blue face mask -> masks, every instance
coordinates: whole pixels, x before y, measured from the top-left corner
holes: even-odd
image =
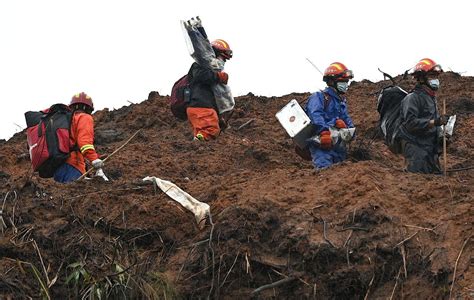
[[[339,92],[343,94],[346,93],[349,87],[349,83],[347,82],[337,82],[336,84],[336,88]]]
[[[439,89],[440,83],[439,79],[429,79],[428,82],[429,87],[433,90],[437,90]]]

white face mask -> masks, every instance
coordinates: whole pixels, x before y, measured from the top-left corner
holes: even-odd
[[[349,87],[349,83],[347,82],[337,82],[336,85],[336,89],[340,92],[344,94],[345,93],[346,93]]]
[[[439,89],[440,83],[439,79],[429,79],[428,82],[429,87],[434,90],[438,90]]]

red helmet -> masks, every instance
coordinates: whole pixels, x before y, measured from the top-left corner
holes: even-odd
[[[354,77],[352,71],[348,69],[345,65],[339,62],[335,62],[328,66],[324,72],[323,79],[326,83],[329,80],[335,80],[335,81],[352,79]]]
[[[70,106],[74,104],[79,104],[79,103],[87,105],[93,110],[94,108],[93,103],[91,97],[86,94],[84,92],[80,92],[82,93],[76,94],[71,98]]]
[[[434,74],[438,74],[442,72],[443,72],[441,66],[429,58],[425,58],[421,60],[415,65],[413,73],[415,76],[418,75]]]
[[[211,44],[214,49],[217,53],[218,54],[222,56],[226,59],[228,59],[232,58],[233,53],[231,49],[230,48],[229,44],[225,41],[221,39],[219,39],[212,41]]]

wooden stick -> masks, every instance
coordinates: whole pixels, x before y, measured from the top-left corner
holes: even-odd
[[[240,130],[250,124],[255,121],[255,119],[251,119],[249,120],[238,127],[237,130]]]
[[[443,172],[445,177],[447,176],[447,153],[446,134],[446,123],[443,127],[443,158],[444,168]],[[443,98],[443,114],[445,117],[446,113],[446,102],[444,96]]]
[[[222,284],[220,284],[219,288],[222,288],[224,285],[226,281],[226,280],[234,267],[238,258],[240,254],[240,252],[238,252],[234,260],[234,261],[223,280]]]
[[[364,300],[367,300],[370,292],[371,287],[375,278],[375,273],[374,271],[373,276],[369,284],[366,294],[364,298]]]
[[[397,286],[399,277],[401,272],[401,268],[400,268],[398,273],[397,276],[396,281],[395,279],[395,284],[390,297],[389,300],[392,300]]]
[[[264,285],[254,290],[251,294],[254,295],[259,293],[267,289],[273,288],[281,285],[295,280],[297,278],[293,277],[289,277],[285,278],[270,284]]]
[[[337,232],[341,232],[349,230],[358,231],[356,230],[362,231],[369,232],[369,229],[367,228],[352,226],[348,226],[350,227],[346,227],[338,230],[336,229]]]
[[[394,248],[395,248],[401,245],[405,242],[409,240],[419,233],[420,231],[420,230],[416,232],[407,238],[395,245]]]
[[[474,166],[470,166],[468,167],[461,168],[455,169],[447,170],[447,172],[456,172],[468,170],[474,169]]]
[[[402,226],[407,227],[415,228],[428,231],[432,232],[436,235],[438,235],[438,234],[434,229],[438,227],[439,224],[435,226],[432,228],[420,227],[420,226],[404,224],[404,225]]]
[[[455,264],[454,270],[452,283],[451,285],[449,299],[452,299],[452,293],[456,277],[457,266],[460,258],[462,254],[464,248],[469,241],[471,239],[472,235],[465,240],[457,258]]]
[[[406,259],[406,253],[404,244],[401,245],[401,250],[403,262],[403,266],[405,279],[407,278],[407,274]]]
[[[123,144],[118,148],[111,154],[106,157],[103,161],[104,162],[106,161],[111,157],[118,152],[128,144],[141,130],[142,129],[139,129]],[[78,181],[84,178],[96,168],[92,167],[80,177],[76,180]]]
[[[337,248],[328,238],[326,234],[326,222],[327,221],[323,220],[323,236],[326,242],[334,248]]]

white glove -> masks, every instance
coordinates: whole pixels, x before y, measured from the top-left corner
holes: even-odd
[[[94,159],[96,160],[92,161],[92,164],[93,168],[98,169],[99,169],[103,168],[104,164],[104,162],[100,159]]]
[[[104,179],[104,181],[109,181],[109,180],[105,174],[102,169],[98,169],[96,172],[95,176],[98,177],[100,177]]]
[[[344,128],[339,130],[339,133],[342,140],[347,143],[351,141],[353,137],[355,132],[355,128]]]

